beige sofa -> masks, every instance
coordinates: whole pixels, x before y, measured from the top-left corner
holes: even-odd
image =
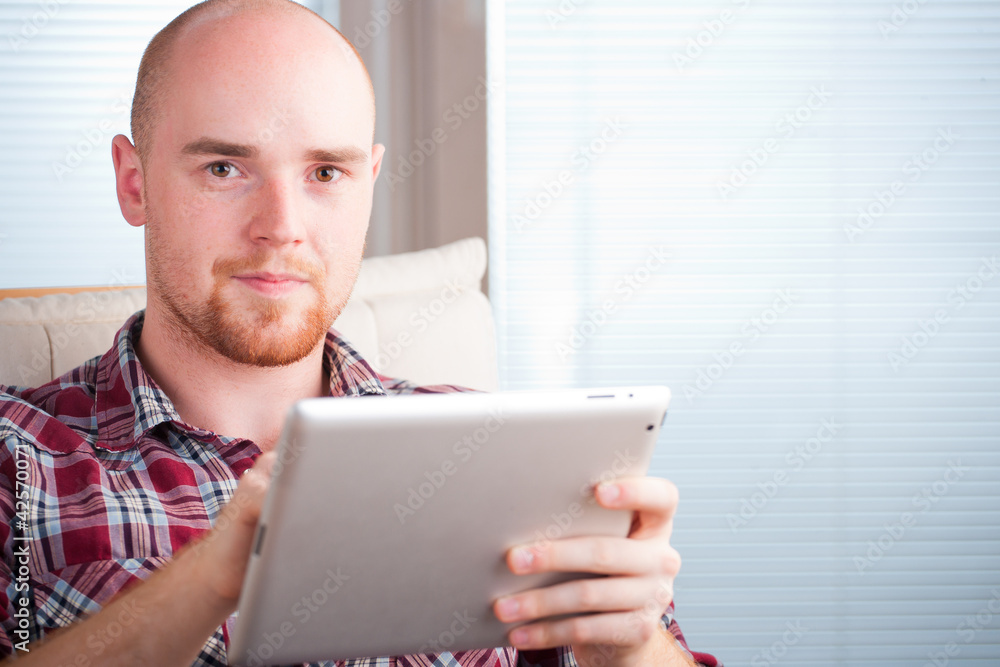
[[[486,247],[482,239],[470,238],[433,249],[365,260],[350,302],[334,325],[381,374],[426,384],[451,383],[488,391],[497,389],[497,364],[494,327],[489,303],[480,288],[486,265]],[[37,386],[108,350],[115,333],[130,315],[145,306],[145,287],[127,289],[0,299],[0,384]]]

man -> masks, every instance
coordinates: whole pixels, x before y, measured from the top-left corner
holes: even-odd
[[[330,327],[347,300],[358,273],[383,146],[373,145],[374,101],[369,77],[354,49],[320,17],[287,0],[213,0],[186,11],[153,39],[142,60],[133,107],[133,144],[121,134],[112,141],[118,198],[126,221],[145,228],[148,306],[122,326],[109,353],[38,389],[10,388],[0,404],[0,501],[5,557],[0,569],[0,647],[33,665],[226,665],[226,643],[283,418],[292,402],[307,397],[437,391],[379,377]],[[669,543],[677,490],[665,480],[638,478],[601,486],[595,493],[603,505],[635,512],[630,538],[576,538],[514,548],[506,557],[512,572],[587,571],[610,575],[527,592],[496,601],[494,612],[503,620],[527,623],[510,634],[511,647],[449,654],[350,661],[346,665],[693,665],[669,613],[669,632],[660,630],[660,616],[668,607],[680,559]],[[599,612],[557,621],[542,619],[574,612]]]

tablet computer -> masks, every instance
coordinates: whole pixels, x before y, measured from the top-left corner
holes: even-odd
[[[290,411],[278,447],[278,461],[260,519],[240,599],[229,655],[234,664],[252,666],[463,650],[506,645],[511,624],[501,623],[492,612],[492,603],[501,596],[590,575],[582,573],[513,575],[506,566],[505,553],[515,545],[582,535],[627,536],[631,512],[601,508],[592,495],[596,482],[646,473],[668,407],[670,390],[655,387],[314,399],[297,402]]]

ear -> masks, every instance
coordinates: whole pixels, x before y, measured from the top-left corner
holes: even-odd
[[[144,225],[146,221],[143,193],[143,175],[142,166],[135,148],[128,138],[120,134],[114,137],[112,144],[112,156],[116,179],[117,196],[123,216],[129,224],[138,227]]]
[[[382,161],[385,151],[385,146],[380,144],[374,144],[372,150],[373,173],[372,182],[375,182],[380,172]]]

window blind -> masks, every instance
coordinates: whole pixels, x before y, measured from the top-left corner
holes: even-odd
[[[130,227],[122,218],[116,197],[110,147],[115,133],[130,136],[129,117],[138,64],[144,49],[154,34],[194,2],[190,0],[152,2],[51,0],[30,2],[8,0],[0,4],[0,216],[0,287],[27,287],[144,284],[143,230]],[[301,3],[330,18],[336,3],[313,0]]]
[[[673,540],[685,560],[675,593],[679,620],[693,649],[712,652],[732,665],[989,665],[1000,659],[1000,111],[1000,2],[832,1],[509,0],[489,5],[489,69],[499,88],[490,105],[490,286],[499,327],[502,380],[506,389],[663,383],[674,389],[673,403],[650,473],[674,479],[682,494]]]

